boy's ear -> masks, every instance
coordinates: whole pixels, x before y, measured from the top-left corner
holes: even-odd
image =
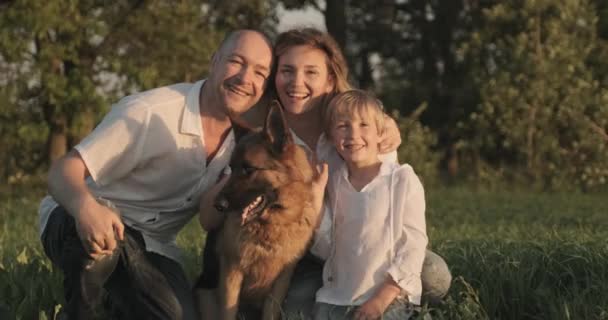
[[[286,146],[293,143],[293,138],[287,124],[281,107],[278,101],[275,100],[271,102],[268,114],[265,121],[264,132],[268,140],[272,145],[274,150],[278,152],[283,152]]]
[[[253,131],[253,129],[243,121],[240,119],[235,118],[231,118],[232,128],[232,129],[234,133],[235,141],[237,142],[244,136]]]

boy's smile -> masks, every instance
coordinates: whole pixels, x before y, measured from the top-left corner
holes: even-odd
[[[378,144],[380,140],[379,131],[375,122],[369,114],[362,114],[359,112],[355,112],[349,115],[341,115],[336,118],[331,128],[331,134],[332,140],[338,152],[349,165],[354,165],[357,167],[367,166],[379,162],[378,155]]]

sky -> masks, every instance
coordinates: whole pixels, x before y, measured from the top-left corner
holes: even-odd
[[[326,30],[323,17],[321,13],[314,9],[310,7],[302,10],[285,10],[281,3],[278,8],[279,20],[279,24],[276,31],[281,32],[287,30],[293,27],[300,26],[300,27],[304,26],[308,27],[312,26],[324,31]]]

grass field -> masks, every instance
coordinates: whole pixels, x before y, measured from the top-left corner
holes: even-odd
[[[535,194],[531,193],[475,191],[464,189],[427,190],[427,223],[432,249],[446,258],[454,277],[451,290],[443,305],[427,309],[435,319],[608,319],[608,195],[562,194]],[[61,276],[53,268],[42,252],[37,233],[37,204],[43,192],[39,191],[9,191],[0,193],[0,310],[0,319],[52,319],[62,303]],[[193,222],[180,234],[179,243],[187,252],[187,271],[193,277],[199,269],[199,254],[203,237],[197,224]]]

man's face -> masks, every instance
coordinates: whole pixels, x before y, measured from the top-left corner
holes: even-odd
[[[227,113],[233,115],[238,115],[250,109],[254,104],[258,102],[264,92],[271,67],[272,59],[272,52],[268,44],[260,34],[253,32],[245,32],[237,36],[223,47],[217,54],[212,65],[210,80],[220,103]]]

